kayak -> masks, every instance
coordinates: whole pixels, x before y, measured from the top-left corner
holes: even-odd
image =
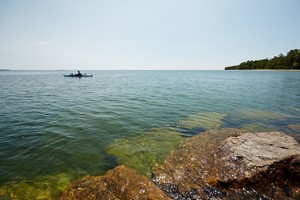
[[[82,76],[74,75],[64,75],[64,77],[75,77],[79,78],[84,77],[93,77],[93,75],[80,75]]]

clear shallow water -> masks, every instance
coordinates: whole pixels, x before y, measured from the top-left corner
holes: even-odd
[[[61,71],[9,71],[0,73],[0,185],[4,185],[12,181],[32,180],[38,177],[53,175],[62,173],[68,174],[74,179],[86,174],[101,175],[111,168],[118,164],[118,159],[107,153],[106,149],[117,139],[123,138],[129,140],[137,135],[142,135],[156,128],[168,127],[189,136],[210,128],[203,124],[219,122],[218,127],[254,128],[269,127],[273,129],[287,131],[286,126],[292,124],[300,124],[300,72],[272,71],[86,71],[93,74],[94,78],[71,78],[62,76],[71,72]],[[217,118],[210,118],[211,113],[217,113]]]

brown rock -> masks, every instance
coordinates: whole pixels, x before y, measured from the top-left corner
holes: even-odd
[[[134,170],[128,167],[124,166],[119,166],[114,169],[109,171],[105,176],[87,176],[74,182],[70,187],[63,191],[58,199],[60,200],[87,199],[91,200],[98,199],[112,199],[110,200],[120,199],[124,200],[129,199],[147,199],[151,200],[162,199],[169,199],[156,185],[144,176],[140,175]]]
[[[221,130],[207,131],[186,140],[175,150],[172,153],[165,161],[162,165],[157,166],[153,168],[153,173],[155,177],[155,180],[168,195],[172,198],[184,199],[185,198],[207,198],[211,196],[201,191],[206,189],[208,179],[209,182],[216,182],[214,168],[214,153],[220,143],[226,139],[230,135],[239,135],[240,131],[236,129],[223,129]],[[208,193],[213,192],[210,187]],[[219,195],[223,197],[223,194]]]
[[[154,168],[153,171],[155,179],[164,191],[172,198],[183,199],[189,198],[194,199],[224,198],[227,199],[242,199],[246,198],[257,199],[273,198],[295,199],[300,198],[300,146],[293,138],[284,134],[277,132],[251,133],[242,133],[234,129],[225,129],[216,131],[208,131],[187,140],[165,160],[163,164]]]

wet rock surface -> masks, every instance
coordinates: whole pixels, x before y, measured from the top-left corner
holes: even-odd
[[[107,172],[106,176],[87,176],[83,178],[78,180],[61,193],[58,199],[61,200],[84,199],[90,199],[88,200],[99,199],[109,199],[113,200],[118,199],[148,199],[150,200],[169,199],[154,183],[144,176],[140,175],[134,170],[128,167],[121,165]]]
[[[153,169],[154,179],[159,186],[173,199],[209,199],[213,198],[226,199],[300,199],[300,145],[291,137],[279,132],[243,133],[239,130],[235,129],[222,129],[215,131],[207,131],[183,142],[165,161],[162,165],[157,166]]]

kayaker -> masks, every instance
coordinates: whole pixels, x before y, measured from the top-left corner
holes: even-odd
[[[78,69],[77,77],[78,76],[82,76],[82,75]]]

